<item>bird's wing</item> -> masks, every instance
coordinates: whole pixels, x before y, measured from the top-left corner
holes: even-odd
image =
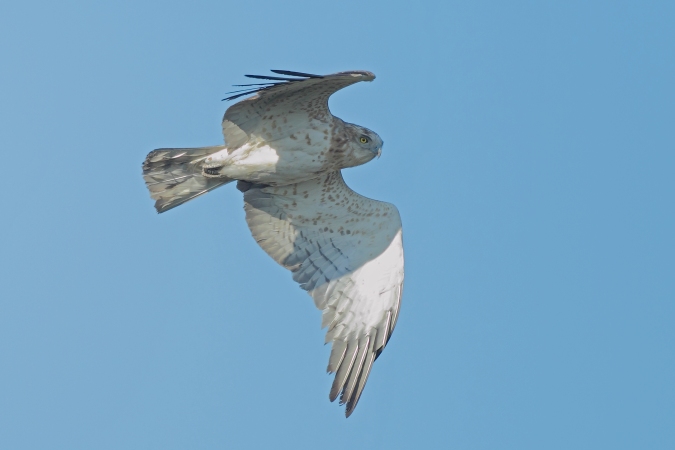
[[[350,415],[357,404],[373,363],[388,342],[397,320],[403,287],[404,265],[400,217],[395,205],[366,198],[354,192],[345,184],[340,171],[334,171],[319,178],[288,186],[268,187],[241,182],[238,187],[244,192],[246,219],[253,236],[261,247],[276,261],[293,273],[293,279],[312,296],[317,307],[323,311],[322,326],[327,327],[326,342],[332,342],[332,350],[327,371],[336,375],[329,395],[332,402],[341,393],[340,404],[347,403],[346,416]]]
[[[292,122],[294,128],[306,130],[313,119],[328,123],[332,117],[328,107],[328,98],[337,91],[352,84],[362,81],[372,81],[376,76],[370,72],[364,71],[342,72],[323,76],[275,69],[276,74],[287,75],[282,77],[276,76],[246,75],[248,77],[269,82],[241,85],[247,88],[233,93],[223,100],[231,100],[251,94],[256,94],[239,102],[227,109],[223,119],[222,126],[226,144],[232,148],[239,147],[249,140],[252,135],[259,136],[268,141],[274,140],[277,133],[293,133],[289,126],[281,127],[282,122],[287,125]]]

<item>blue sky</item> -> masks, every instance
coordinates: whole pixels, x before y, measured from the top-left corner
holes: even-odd
[[[0,141],[3,145],[0,240],[0,447],[16,449],[355,448],[552,449],[643,448],[675,448],[675,214],[673,209],[675,156],[675,7],[672,2],[323,2],[319,1],[251,2],[25,2],[0,6]],[[360,404],[350,419],[327,399],[331,378],[324,373],[329,351],[312,300],[253,241],[244,222],[241,194],[230,185],[160,216],[155,213],[141,177],[141,161],[154,148],[221,144],[220,119],[228,104],[219,100],[247,73],[265,73],[270,68],[322,73],[359,69],[375,71],[377,80],[352,86],[330,99],[334,115],[377,131],[385,141],[382,158],[345,172],[346,181],[359,193],[396,204],[403,218],[406,255],[406,283],[401,315],[391,342],[375,365]]]

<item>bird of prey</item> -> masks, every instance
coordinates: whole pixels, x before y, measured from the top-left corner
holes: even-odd
[[[400,215],[394,205],[361,196],[349,188],[342,178],[341,169],[361,165],[380,155],[383,142],[376,133],[366,128],[345,122],[332,115],[328,107],[328,99],[335,92],[354,83],[374,80],[374,74],[364,71],[341,72],[324,76],[274,69],[275,76],[246,75],[262,82],[242,85],[243,90],[231,92],[226,101],[254,94],[228,108],[222,122],[225,145],[200,148],[158,149],[149,153],[143,164],[143,175],[157,211],[161,213],[236,179],[238,189],[243,192],[246,221],[255,240],[267,254],[293,274],[293,278],[312,298],[322,313],[322,327],[327,327],[326,342],[332,345],[327,371],[335,374],[329,397],[332,402],[340,395],[340,404],[346,404],[346,417],[350,416],[358,402],[374,361],[386,346],[397,322],[403,287],[404,265]]]

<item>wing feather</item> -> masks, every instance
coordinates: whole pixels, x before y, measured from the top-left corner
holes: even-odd
[[[339,369],[340,365],[344,358],[346,352],[347,346],[346,342],[338,341],[340,342],[335,342],[332,348],[327,369],[327,373],[334,373]]]
[[[293,76],[299,77],[314,78],[323,78],[323,76],[318,75],[299,72],[284,70],[270,70],[273,72],[279,74]]]
[[[339,394],[343,389],[346,381],[351,372],[358,353],[359,346],[357,340],[353,340],[347,343],[347,349],[345,355],[345,359],[338,370],[336,374],[329,394],[329,398],[331,402],[335,401]]]
[[[370,338],[367,334],[359,339],[359,346],[356,358],[355,359],[355,364],[350,372],[349,376],[341,394],[340,400],[340,404],[344,404],[348,402],[353,393],[369,349]]]
[[[364,387],[367,380],[369,376],[375,357],[375,353],[370,349],[366,356],[362,371],[361,371],[355,391],[353,395],[347,403],[346,416],[349,417],[355,408],[359,400]]]
[[[317,120],[325,122],[332,118],[328,105],[328,99],[333,93],[352,84],[362,81],[371,81],[376,77],[371,72],[359,71],[341,72],[323,76],[290,71],[274,70],[278,74],[295,76],[300,78],[293,78],[258,75],[245,75],[249,78],[271,80],[270,83],[253,84],[249,90],[235,91],[223,100],[233,100],[250,94],[254,95],[235,104],[228,108],[222,122],[223,133],[228,147],[235,148],[241,146],[253,136],[262,136],[266,127],[266,133],[271,133],[272,127],[268,126],[265,117],[283,117],[296,125],[298,130],[308,130],[312,121]],[[275,136],[270,136],[266,140],[272,140]],[[286,128],[284,132],[288,133],[290,129]]]
[[[313,297],[316,307],[322,310],[322,327],[327,327],[326,342],[333,342],[327,370],[335,375],[329,397],[333,401],[340,395],[340,404],[347,404],[346,416],[352,413],[361,395],[374,361],[380,354],[390,338],[398,316],[403,279],[403,254],[399,213],[393,205],[361,196],[347,187],[338,171],[296,185],[277,187],[252,185],[244,194],[247,223],[256,241],[273,259],[293,273],[293,279]]]

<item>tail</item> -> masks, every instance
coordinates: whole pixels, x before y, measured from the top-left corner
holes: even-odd
[[[175,149],[157,149],[149,153],[143,164],[143,176],[152,198],[156,200],[155,205],[157,212],[161,213],[173,208],[229,182],[234,181],[228,178],[206,178],[202,172],[202,164],[204,159],[210,155],[225,148],[224,146],[216,146],[212,147]]]

